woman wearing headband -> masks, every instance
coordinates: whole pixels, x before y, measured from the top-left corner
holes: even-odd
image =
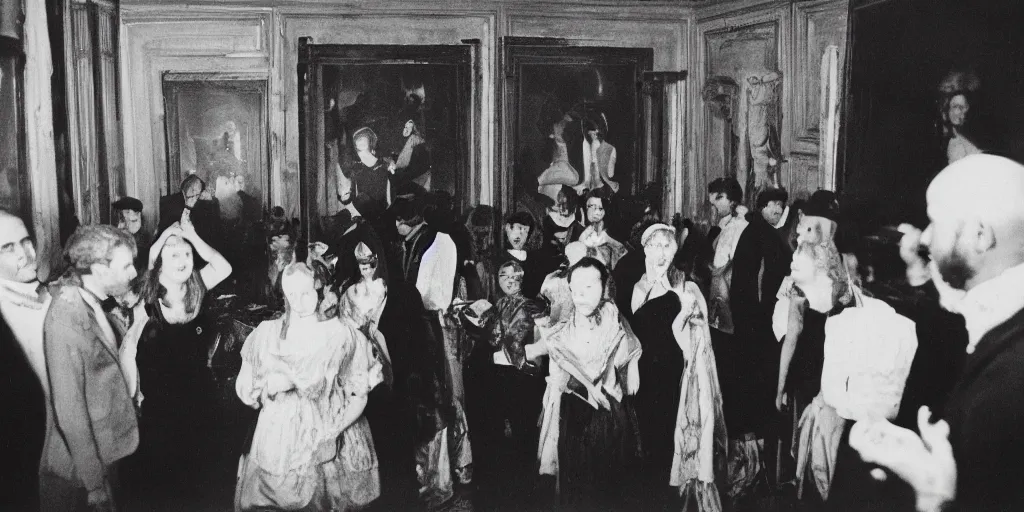
[[[636,398],[636,407],[649,481],[663,483],[668,473],[670,484],[685,502],[694,501],[701,512],[722,510],[715,479],[724,476],[727,440],[715,357],[711,346],[706,303],[695,283],[686,281],[684,274],[673,266],[677,245],[675,228],[664,224],[654,224],[646,229],[640,239],[646,255],[646,273],[633,288],[632,305],[634,330],[643,348],[639,366],[641,386]],[[673,501],[666,496],[665,506]]]

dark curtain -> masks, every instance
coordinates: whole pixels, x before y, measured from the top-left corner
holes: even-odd
[[[946,145],[941,123],[939,83],[953,70],[973,70],[981,81],[967,117],[977,126],[978,145],[988,152],[1006,154],[1020,160],[1024,146],[1024,95],[1019,87],[1024,81],[1024,2],[1013,0],[894,0],[885,1],[851,0],[851,30],[847,68],[847,91],[841,144],[840,183],[844,215],[866,230],[907,220],[922,224],[925,220],[925,190],[931,179],[947,164]]]

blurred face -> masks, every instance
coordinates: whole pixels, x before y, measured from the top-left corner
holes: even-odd
[[[399,220],[396,220],[396,227],[398,232],[400,236],[405,237],[412,233],[413,227]]]
[[[666,271],[673,260],[677,249],[676,243],[670,232],[666,230],[662,230],[652,235],[644,247],[647,265],[651,269],[657,269],[662,274]]]
[[[720,192],[716,193],[709,193],[709,202],[713,205],[718,216],[723,217],[732,213],[732,201],[728,199],[727,194]]]
[[[564,216],[568,216],[570,213],[569,202],[568,198],[565,193],[560,191],[557,195],[557,200],[556,204],[558,213]]]
[[[352,191],[351,182],[347,182],[344,187],[339,182],[339,200],[342,204],[347,205],[352,202]]]
[[[359,270],[360,274],[364,280],[369,281],[373,280],[374,276],[377,266],[378,262],[359,262]]]
[[[964,95],[955,95],[950,101],[948,114],[950,123],[955,126],[962,126],[966,120],[966,116],[970,107],[966,98]]]
[[[798,250],[794,255],[791,264],[791,276],[794,282],[798,285],[807,285],[813,283],[816,275],[815,268],[815,264],[812,252],[808,250]]]
[[[179,237],[175,236],[170,236],[167,240],[160,254],[161,260],[161,269],[160,280],[175,284],[180,284],[186,282],[192,274],[193,270],[193,253],[191,245],[186,241]]]
[[[588,267],[576,269],[571,275],[570,288],[573,303],[577,311],[584,315],[591,315],[596,310],[600,303],[603,296],[603,285],[601,279],[600,273],[596,268]]]
[[[125,210],[121,212],[121,220],[118,226],[120,229],[124,230],[130,234],[136,234],[141,228],[141,212],[137,212],[132,210]]]
[[[512,295],[517,293],[521,290],[522,274],[515,271],[512,268],[506,267],[500,271],[498,278],[499,285],[503,293],[507,295]]]
[[[236,190],[241,191],[245,189],[245,179],[244,175],[239,174],[234,177],[234,183]]]
[[[512,249],[518,250],[522,250],[529,236],[530,231],[530,227],[523,224],[515,223],[510,225],[506,223],[505,228],[506,235]]]
[[[930,223],[921,236],[921,244],[927,246],[932,260],[936,265],[942,279],[951,287],[960,290],[966,290],[967,281],[974,277],[976,273],[970,261],[970,254],[967,249],[963,234],[965,230],[965,222],[961,219],[957,219],[929,204],[928,213]]]
[[[23,222],[18,218],[4,215],[0,215],[0,279],[26,283],[37,279],[37,271],[36,254],[33,242],[29,235]]]
[[[771,201],[762,210],[762,216],[770,225],[774,225],[778,224],[782,217],[785,207],[782,201]]]
[[[185,203],[188,208],[193,208],[202,195],[203,189],[202,185],[198,183],[194,183],[187,189],[182,191],[183,195],[185,199]]]
[[[600,198],[588,198],[586,205],[587,219],[589,223],[595,223],[603,221],[605,214],[605,210],[603,202]]]
[[[314,279],[310,276],[302,272],[298,272],[288,275],[282,278],[282,287],[285,297],[293,315],[300,317],[307,317],[316,313],[319,299],[318,295],[316,291]]]
[[[414,127],[414,123],[411,119],[405,123],[402,134],[403,134],[403,137],[409,137],[413,132]]]
[[[129,291],[131,282],[137,276],[132,252],[128,247],[118,246],[112,251],[110,262],[106,265],[94,264],[91,269],[99,284],[108,296],[120,296]]]
[[[369,138],[361,136],[354,139],[354,144],[357,152],[362,153],[366,153],[370,151],[370,147]]]

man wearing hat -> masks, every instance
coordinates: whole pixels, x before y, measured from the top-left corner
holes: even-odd
[[[134,261],[135,267],[140,275],[148,267],[149,251],[152,241],[152,236],[142,228],[142,217],[143,203],[137,198],[126,196],[121,198],[112,204],[114,221],[116,226],[130,234],[135,240],[138,251]]]

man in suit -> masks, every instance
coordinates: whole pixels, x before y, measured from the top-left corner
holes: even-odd
[[[190,174],[181,182],[180,192],[161,197],[159,204],[159,221],[157,235],[172,224],[180,220],[185,209],[189,210],[190,219],[195,226],[198,233],[202,239],[212,241],[219,240],[218,235],[220,223],[220,209],[216,201],[203,198],[206,191],[206,184],[198,175]]]
[[[41,325],[49,303],[49,296],[37,279],[35,250],[33,241],[21,219],[0,208],[0,374],[3,384],[0,390],[0,410],[4,415],[0,420],[0,455],[6,474],[0,478],[0,510],[38,510],[38,468],[46,427],[46,407],[45,392],[47,383],[45,363],[43,355],[43,332]]]
[[[118,357],[118,339],[101,306],[103,299],[125,293],[136,274],[133,260],[136,250],[133,238],[127,233],[112,226],[91,225],[78,228],[66,244],[65,255],[70,267],[53,289],[53,299],[43,325],[44,349],[50,384],[50,399],[46,438],[39,470],[41,509],[47,511],[114,510],[117,481],[116,463],[136,450],[139,438],[135,409]]]
[[[730,465],[732,486],[726,492],[731,499],[743,494],[752,486],[759,471],[756,458],[747,455],[763,451],[758,440],[766,438],[773,414],[774,383],[778,367],[778,349],[772,333],[771,316],[776,300],[776,294],[788,268],[780,239],[759,213],[750,213],[742,206],[743,190],[736,178],[718,178],[708,185],[708,197],[719,218],[718,225],[711,228],[708,236],[715,250],[712,265],[712,277],[708,302],[710,330],[718,367],[723,399],[725,420],[730,439]]]
[[[948,166],[933,180],[927,191],[929,226],[920,237],[920,245],[928,247],[932,280],[941,294],[942,306],[963,316],[968,334],[965,365],[945,404],[942,422],[930,423],[930,409],[922,407],[918,415],[919,437],[911,431],[880,422],[861,422],[851,434],[851,443],[865,460],[885,466],[908,483],[916,490],[918,510],[1004,511],[1024,509],[1024,474],[1019,467],[1024,457],[1024,341],[1024,225],[1024,166],[1011,160],[993,155],[970,155]],[[918,237],[917,231],[907,230],[906,237]]]

